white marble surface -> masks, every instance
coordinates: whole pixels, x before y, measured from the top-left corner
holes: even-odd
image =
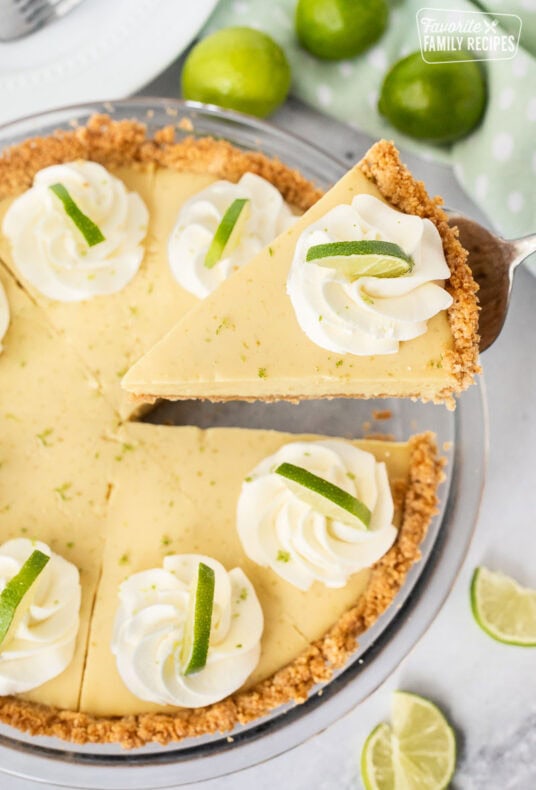
[[[263,765],[224,778],[186,787],[207,790],[349,790],[361,787],[358,768],[361,745],[374,724],[388,716],[390,691],[399,688],[417,692],[435,699],[448,714],[458,733],[459,763],[452,787],[458,790],[534,790],[536,786],[536,651],[499,645],[476,628],[469,611],[468,587],[473,568],[483,563],[515,575],[522,582],[536,586],[536,526],[533,493],[536,483],[536,381],[534,351],[536,335],[536,279],[523,269],[516,276],[510,313],[503,334],[483,358],[489,404],[491,447],[487,483],[478,525],[469,555],[451,595],[431,628],[395,673],[372,697],[333,726],[298,748]],[[291,101],[273,120],[352,163],[370,142],[363,135],[322,117]],[[482,219],[458,186],[448,169],[407,156],[405,160],[433,193],[442,194],[447,203]],[[179,71],[177,63],[143,92],[152,95],[177,96]],[[1,790],[37,790],[38,784],[1,775]]]

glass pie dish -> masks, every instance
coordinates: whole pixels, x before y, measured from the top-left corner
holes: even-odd
[[[487,436],[485,398],[482,381],[461,396],[455,413],[442,407],[402,400],[352,400],[310,401],[295,405],[284,403],[235,403],[217,404],[189,401],[160,405],[146,418],[151,422],[205,427],[228,426],[274,429],[292,432],[311,432],[355,438],[378,433],[403,441],[416,432],[433,431],[446,462],[446,479],[440,489],[440,508],[421,547],[422,559],[410,571],[403,586],[385,613],[360,637],[358,649],[348,663],[328,683],[315,686],[304,704],[283,706],[262,719],[227,733],[201,737],[163,746],[151,745],[125,752],[120,746],[92,744],[81,746],[49,738],[29,736],[6,726],[0,726],[0,770],[14,775],[68,787],[130,788],[168,787],[217,777],[266,760],[291,748],[328,726],[364,699],[386,679],[432,622],[449,592],[466,553],[476,521],[484,478]],[[305,141],[258,120],[216,108],[170,100],[145,98],[70,107],[26,118],[0,128],[1,148],[35,135],[47,136],[57,129],[85,123],[93,113],[106,113],[116,120],[135,119],[146,123],[149,133],[169,124],[178,125],[177,134],[224,138],[243,150],[256,150],[278,158],[321,187],[328,188],[348,169],[346,165]],[[377,412],[389,412],[389,419],[380,419]],[[185,128],[185,118],[193,124],[193,131]]]

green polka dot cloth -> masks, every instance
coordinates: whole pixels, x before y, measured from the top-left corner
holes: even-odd
[[[536,231],[536,57],[530,53],[536,53],[536,0],[498,0],[493,3],[493,12],[517,13],[523,19],[522,46],[512,60],[483,62],[487,77],[489,95],[485,119],[471,135],[450,147],[435,147],[414,141],[393,129],[378,113],[376,108],[379,91],[387,68],[402,56],[419,49],[416,13],[420,8],[436,4],[418,0],[399,0],[392,3],[387,30],[376,45],[355,59],[339,62],[319,61],[300,47],[294,34],[294,13],[296,0],[221,0],[205,30],[205,34],[219,28],[234,25],[255,27],[269,33],[285,50],[292,67],[294,95],[324,112],[351,124],[374,137],[393,139],[403,149],[409,149],[425,157],[451,164],[460,183],[502,234],[510,238]],[[474,11],[483,9],[462,0],[451,3],[440,2],[438,6]]]

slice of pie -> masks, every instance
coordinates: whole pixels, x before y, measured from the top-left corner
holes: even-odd
[[[81,741],[118,742],[129,748],[151,741],[163,743],[203,733],[227,730],[261,716],[285,702],[304,700],[313,684],[324,681],[355,651],[355,639],[388,607],[419,554],[419,547],[436,507],[436,493],[443,471],[430,435],[415,436],[407,443],[372,440],[344,442],[372,453],[378,461],[385,462],[395,507],[393,522],[399,530],[394,545],[374,566],[351,575],[344,587],[330,588],[317,581],[305,592],[247,556],[236,529],[237,503],[248,474],[262,461],[290,443],[303,442],[310,446],[326,437],[300,436],[269,431],[225,428],[204,431],[191,427],[169,427],[140,424],[123,427],[118,446],[126,449],[116,469],[107,520],[102,573],[93,615],[79,704],[68,714],[61,694],[47,701],[59,709],[41,708],[21,700],[5,699],[0,707],[0,718],[40,733]],[[161,566],[166,555],[207,554],[228,568],[241,567],[253,585],[264,612],[264,631],[260,661],[242,689],[223,701],[197,709],[181,709],[143,701],[129,691],[119,674],[110,646],[113,640],[119,585],[134,573]],[[282,551],[277,563],[284,564],[289,560]]]
[[[300,212],[309,207],[319,195],[318,191],[297,172],[259,153],[242,152],[222,140],[189,136],[175,143],[173,127],[162,130],[153,139],[147,137],[144,125],[131,121],[113,122],[106,116],[94,116],[84,128],[57,132],[54,136],[25,141],[4,152],[0,158],[0,227],[15,198],[29,190],[37,174],[47,168],[73,162],[98,162],[120,180],[129,192],[140,196],[147,210],[141,235],[144,257],[135,276],[119,290],[76,301],[61,301],[54,290],[37,288],[33,280],[41,275],[32,259],[40,256],[38,244],[29,251],[33,277],[31,282],[14,260],[12,241],[0,229],[0,257],[43,310],[53,328],[73,346],[85,365],[98,380],[107,398],[126,417],[132,412],[132,404],[127,403],[119,385],[128,368],[200,300],[174,278],[168,260],[168,242],[180,209],[187,200],[220,179],[236,182],[246,173],[261,177],[275,187],[294,211]],[[58,244],[39,215],[31,216],[34,207],[28,200],[16,218],[27,236],[37,225],[43,246]],[[56,168],[54,179],[61,181],[65,173]],[[20,247],[24,255],[29,243],[26,237]],[[122,208],[120,204],[115,211],[120,222]],[[79,257],[75,266],[83,267],[84,259]],[[64,265],[59,254],[54,263]],[[99,184],[90,184],[96,191]]]
[[[213,400],[243,399],[292,400],[326,397],[408,397],[453,404],[453,395],[471,384],[478,369],[478,352],[476,288],[455,231],[449,228],[438,199],[431,199],[400,161],[395,146],[384,141],[373,146],[360,163],[284,233],[195,308],[133,366],[123,380],[123,387],[138,400],[205,398]]]

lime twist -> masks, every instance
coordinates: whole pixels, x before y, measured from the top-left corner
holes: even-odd
[[[269,115],[284,101],[289,91],[291,78],[290,66],[282,49],[271,37],[257,30],[246,27],[230,27],[211,34],[196,45],[187,57],[182,74],[182,95],[187,99],[213,104],[262,117]]]
[[[0,594],[0,649],[4,649],[14,636],[21,621],[33,602],[34,585],[50,559],[48,555],[35,549],[22,566],[18,573],[8,581]]]
[[[181,670],[184,675],[194,674],[202,670],[206,664],[209,648],[214,600],[215,582],[215,573],[213,569],[201,561],[198,566],[198,572],[191,589],[189,613],[186,620],[181,655]]]
[[[365,790],[443,790],[448,787],[455,769],[456,757],[456,745],[454,733],[441,711],[429,700],[411,693],[398,691],[392,696],[392,725],[382,723],[371,732],[364,745],[361,757],[361,773]]]
[[[82,234],[89,247],[91,247],[105,241],[105,237],[99,227],[85,214],[82,211],[73,199],[65,186],[61,183],[56,183],[48,187],[59,199],[62,203],[67,215]]]
[[[300,466],[285,462],[281,464],[275,469],[275,473],[285,478],[286,484],[298,498],[326,517],[363,530],[369,528],[371,517],[371,511],[365,504],[347,491]]]
[[[438,143],[449,143],[464,137],[478,125],[484,113],[486,102],[486,87],[482,71],[478,63],[471,60],[467,53],[468,62],[425,63],[420,52],[415,52],[395,63],[387,74],[382,85],[378,107],[379,111],[394,127],[411,137]],[[434,55],[438,60],[456,61],[466,56],[461,53],[446,52]]]
[[[307,250],[306,261],[325,267],[334,269],[351,280],[366,276],[371,276],[381,278],[392,278],[402,276],[411,272],[414,267],[414,262],[399,245],[379,240],[360,240],[358,241],[347,241],[333,242],[312,246]]]
[[[526,647],[536,647],[536,590],[521,587],[517,582],[504,574],[491,571],[484,567],[479,567],[474,572],[471,584],[471,603],[473,615],[477,623],[489,636],[502,643]]]
[[[384,31],[388,20],[388,6],[386,0],[299,0],[296,9],[296,33],[301,44],[310,52],[321,59],[336,60],[351,58],[361,53],[377,41]]]
[[[226,210],[217,228],[204,260],[204,266],[207,268],[212,268],[224,257],[230,254],[238,245],[246,223],[250,214],[250,203],[249,199],[235,199]]]

